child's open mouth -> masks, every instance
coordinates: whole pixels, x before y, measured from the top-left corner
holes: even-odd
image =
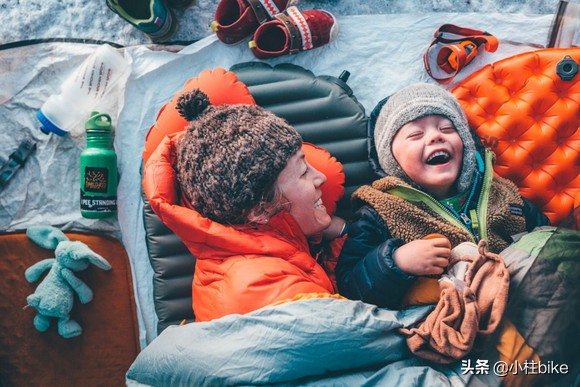
[[[441,165],[447,163],[451,158],[450,154],[448,152],[444,151],[437,151],[427,158],[426,162],[427,164],[432,165]]]

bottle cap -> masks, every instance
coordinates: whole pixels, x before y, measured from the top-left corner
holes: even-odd
[[[86,121],[85,126],[86,131],[110,131],[112,123],[109,115],[104,113],[92,112],[90,118]]]
[[[60,136],[65,136],[68,132],[62,130],[48,119],[44,114],[41,109],[39,109],[36,114],[36,115],[38,119],[41,124],[40,129],[43,133],[47,134],[54,133]]]

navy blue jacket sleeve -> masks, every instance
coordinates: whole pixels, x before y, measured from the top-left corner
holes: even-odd
[[[535,227],[544,226],[550,226],[551,224],[549,220],[545,214],[536,206],[529,200],[522,197],[524,204],[523,212],[525,217],[526,227],[526,232],[531,232]]]
[[[357,211],[348,230],[348,235],[342,250],[335,271],[339,293],[350,299],[356,299],[383,307],[398,308],[403,297],[414,282],[416,277],[405,273],[398,268],[393,259],[393,250],[405,243],[403,241],[392,237],[386,224],[372,208],[364,206]]]

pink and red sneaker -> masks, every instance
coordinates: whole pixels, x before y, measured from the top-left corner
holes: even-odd
[[[288,5],[289,0],[221,0],[216,10],[215,16],[215,20],[211,23],[211,27],[222,42],[229,45],[236,44],[252,34],[258,26],[271,20],[278,14],[284,11]]]
[[[291,6],[281,13],[275,16],[275,18],[262,24],[256,29],[253,39],[249,42],[249,46],[255,56],[261,59],[265,59],[312,49],[326,44],[333,40],[338,34],[338,25],[333,15],[325,11],[319,10],[308,10],[301,13],[295,6]]]

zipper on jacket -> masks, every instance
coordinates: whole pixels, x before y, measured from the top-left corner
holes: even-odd
[[[468,229],[474,236],[477,241],[479,240],[477,212],[475,210],[471,210],[469,216],[465,212],[469,207],[478,185],[480,176],[479,172],[476,172],[476,181],[473,182],[468,198],[465,204],[464,203],[465,208],[460,212],[455,211],[453,208],[444,205],[447,209],[451,211],[457,218],[460,218]]]
[[[489,204],[489,198],[493,174],[492,154],[490,150],[486,149],[484,154],[485,158],[485,164],[483,181],[481,191],[478,202],[477,207],[478,218],[479,220],[478,225],[480,229],[480,238],[486,241],[488,237],[487,222],[487,215]]]
[[[452,224],[468,232],[471,237],[473,243],[477,243],[478,240],[483,239],[487,240],[487,215],[490,190],[493,172],[492,157],[491,151],[486,149],[484,155],[485,159],[484,163],[485,165],[482,186],[477,205],[477,214],[475,222],[479,232],[475,232],[468,227],[457,218],[451,211],[430,195],[413,187],[400,185],[388,190],[389,193],[411,202],[422,202],[443,218]],[[469,223],[473,223],[472,218]]]

